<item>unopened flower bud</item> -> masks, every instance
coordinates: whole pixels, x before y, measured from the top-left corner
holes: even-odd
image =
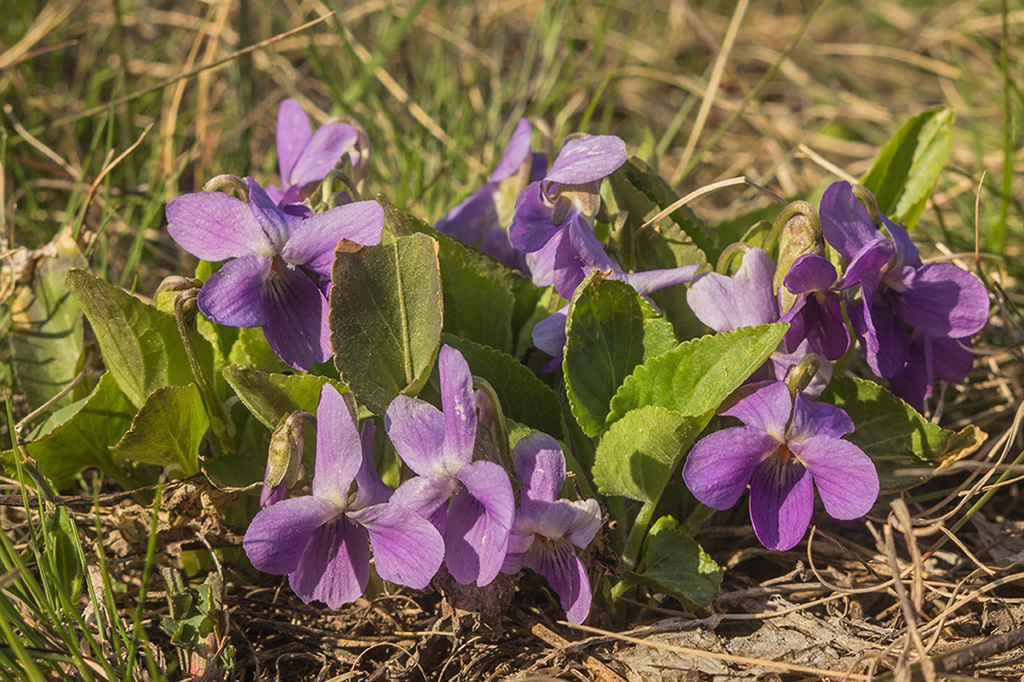
[[[289,487],[298,481],[304,446],[304,428],[306,420],[312,420],[313,416],[306,411],[298,410],[283,416],[272,434],[269,448],[263,488],[260,500],[261,507],[266,507],[283,499]]]
[[[154,295],[154,303],[159,310],[173,314],[175,309],[175,301],[179,295],[190,290],[198,291],[203,285],[201,280],[195,278],[173,275],[165,278],[158,286]]]
[[[780,301],[782,312],[789,312],[797,297],[783,287],[783,281],[797,259],[805,255],[811,254],[824,257],[826,252],[820,221],[816,210],[808,202],[798,201],[787,205],[780,214],[773,227],[770,242],[778,242],[777,266],[773,281],[773,287],[776,293],[781,292]]]

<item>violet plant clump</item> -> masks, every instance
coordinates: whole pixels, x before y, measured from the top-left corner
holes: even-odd
[[[304,602],[321,601],[333,610],[360,597],[368,584],[371,546],[377,573],[383,580],[420,589],[426,587],[440,566],[444,553],[443,540],[435,527],[412,510],[390,501],[391,491],[382,481],[374,465],[372,446],[374,430],[372,421],[367,421],[361,436],[344,400],[332,385],[323,386],[317,411],[317,448],[311,495],[280,500],[259,512],[250,524],[242,545],[252,564],[263,573],[288,574],[292,589]]]
[[[514,498],[507,472],[495,462],[474,459],[478,422],[472,376],[465,360],[457,350],[446,345],[441,348],[438,359],[442,411],[420,399],[399,395],[392,402],[385,415],[385,428],[399,456],[418,475],[399,486],[393,501],[415,510],[432,521],[444,537],[446,566],[454,579],[463,584],[487,585],[497,576],[503,564],[514,514]]]
[[[715,431],[701,439],[688,454],[683,470],[684,481],[698,501],[714,509],[727,509],[734,506],[750,483],[749,511],[755,534],[766,548],[781,551],[790,549],[800,541],[809,524],[813,510],[814,489],[818,491],[827,513],[836,519],[849,520],[863,516],[871,509],[879,492],[879,478],[871,460],[859,447],[841,437],[853,432],[854,424],[843,410],[828,404],[813,401],[800,391],[793,393],[784,381],[769,384],[740,400],[722,414],[739,418],[745,425]]]
[[[589,613],[592,597],[587,568],[577,555],[574,548],[582,549],[590,544],[602,523],[600,508],[595,499],[574,502],[558,498],[566,476],[564,456],[558,443],[547,434],[537,433],[521,439],[513,449],[513,463],[521,485],[519,502],[509,540],[509,545],[502,572],[515,574],[525,567],[545,577],[553,590],[557,593],[568,620],[573,623],[582,623]]]
[[[307,210],[282,210],[254,179],[246,179],[248,202],[217,191],[183,195],[171,201],[166,208],[169,235],[185,250],[206,261],[230,260],[208,279],[197,296],[198,307],[212,322],[235,327],[261,327],[270,345],[284,362],[304,371],[331,358],[328,299],[335,248],[342,238],[363,245],[378,244],[384,227],[384,212],[375,201],[359,201],[316,214]]]

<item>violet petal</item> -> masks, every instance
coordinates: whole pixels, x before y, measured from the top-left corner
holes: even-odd
[[[282,250],[281,255],[286,262],[296,265],[303,265],[324,278],[331,279],[336,247],[342,238],[364,245],[379,244],[384,224],[384,213],[380,205],[373,201],[360,201],[336,207],[325,212],[313,215],[300,223]]]
[[[555,182],[563,184],[578,185],[599,180],[609,175],[622,165],[628,158],[624,141],[613,135],[598,135],[577,138],[567,141],[545,177],[545,182]]]
[[[467,363],[458,351],[445,344],[439,352],[438,362],[442,408],[444,420],[444,454],[446,465],[453,473],[460,463],[464,464],[472,461],[477,429],[476,403],[473,391],[473,378]]]
[[[755,533],[761,543],[768,549],[782,551],[788,550],[797,544],[803,536],[809,524],[813,510],[813,491],[812,478],[804,466],[791,457],[786,463],[778,456],[771,456],[764,460],[753,472],[749,502],[750,514]]]
[[[883,235],[873,222],[866,208],[853,194],[851,185],[845,181],[838,181],[829,186],[822,196],[819,213],[823,234],[827,242],[832,246],[845,258],[852,261],[857,253],[868,244]]]
[[[562,229],[563,224],[552,224],[553,208],[544,201],[542,183],[538,181],[530,184],[521,192],[516,202],[514,217],[509,228],[510,240],[517,250],[527,253],[537,251],[550,241],[553,236]]]
[[[562,607],[565,611],[567,620],[572,623],[583,623],[589,612],[592,598],[586,568],[577,556],[571,544],[563,540],[556,540],[547,545],[535,541],[524,557],[524,566],[546,578],[550,586],[559,596]]]
[[[305,496],[282,500],[258,512],[250,524],[243,539],[243,548],[254,567],[263,572],[274,574],[286,574],[296,569],[303,552],[315,530],[340,513],[339,509],[329,501],[311,496]]]
[[[516,474],[520,482],[522,500],[545,502],[551,503],[556,500],[564,482],[566,473],[564,456],[558,443],[551,437],[546,434],[537,432],[520,439],[513,450],[512,456]]]
[[[167,204],[168,232],[178,245],[193,255],[208,261],[220,261],[228,258],[255,255],[270,257],[276,254],[274,246],[254,217],[248,205],[235,197],[219,192],[203,192],[179,196]]]
[[[475,582],[480,586],[490,583],[500,570],[503,562],[509,533],[514,515],[514,500],[508,476],[499,465],[486,461],[476,461],[465,465],[459,472],[459,479],[466,488],[457,491],[449,504],[446,535],[446,562],[453,577],[463,585]]]
[[[289,582],[294,592],[306,603],[316,600],[322,602],[332,609],[336,609],[359,598],[364,593],[369,577],[370,550],[366,531],[343,516],[339,517],[317,529],[302,555],[297,568],[289,574]]]
[[[498,164],[490,178],[488,183],[495,183],[509,178],[516,174],[519,170],[531,157],[531,143],[532,127],[528,119],[522,117],[517,124],[508,146],[505,150]]]
[[[400,505],[385,503],[371,506],[348,514],[351,520],[366,528],[373,550],[374,564],[380,577],[386,581],[419,589],[425,588],[437,572],[444,558],[444,543],[440,534],[430,523],[415,512]]]
[[[897,314],[912,327],[930,336],[956,338],[969,336],[981,330],[987,320],[989,308],[988,294],[982,282],[974,275],[950,263],[929,263],[916,270],[909,289],[901,293],[896,306]]]
[[[359,435],[344,399],[330,383],[325,383],[321,390],[316,416],[316,456],[312,488],[313,496],[331,500],[341,509],[347,505],[351,485],[363,462]]]
[[[869,512],[879,494],[879,479],[873,462],[862,450],[852,443],[824,435],[820,435],[798,443],[791,443],[792,452],[804,462],[814,481],[827,513],[835,519],[848,520],[861,517]]]
[[[804,254],[795,260],[785,277],[783,282],[786,288],[796,295],[805,294],[812,291],[821,291],[828,290],[836,281],[837,276],[835,268],[827,259],[815,254]]]
[[[554,358],[562,358],[566,341],[565,329],[567,317],[568,305],[535,324],[531,332],[532,341],[536,347]]]
[[[339,122],[324,125],[318,128],[305,147],[290,172],[286,184],[302,187],[307,184],[323,180],[347,151],[358,142],[359,132],[350,124]]]
[[[753,472],[761,460],[779,447],[779,443],[761,430],[749,427],[733,427],[711,433],[697,442],[686,458],[683,470],[684,481],[697,500],[710,508],[722,510],[732,507],[744,492]]]
[[[249,208],[252,214],[270,241],[274,246],[275,252],[279,253],[294,232],[303,221],[299,217],[283,211],[266,193],[258,183],[251,178],[247,178],[249,193]]]
[[[444,416],[437,408],[423,401],[408,396],[400,395],[393,399],[385,414],[385,429],[399,456],[414,472],[421,476],[430,476],[445,473],[443,451],[445,432]]]
[[[271,269],[271,260],[260,256],[246,256],[226,263],[208,279],[197,296],[197,303],[201,311],[211,320],[221,325],[248,328],[261,326],[266,322],[261,302],[261,291],[263,284]]]
[[[444,506],[458,486],[457,479],[444,477],[416,476],[402,483],[389,499],[391,503],[398,504],[414,511],[422,517],[431,521],[443,536],[445,529],[445,523],[439,523],[435,517],[440,512],[445,512]],[[440,513],[441,519],[445,519],[445,514]]]
[[[689,282],[700,267],[695,264],[676,268],[660,269],[631,273],[617,272],[612,275],[611,279],[619,279],[626,282],[642,295],[647,295],[673,285]]]
[[[366,419],[360,433],[361,465],[355,479],[357,486],[355,498],[352,502],[352,508],[359,509],[388,501],[394,492],[385,484],[377,470],[373,454],[373,442],[376,430],[374,420]]]
[[[328,323],[328,303],[320,289],[304,273],[284,267],[279,269],[278,275],[267,278],[261,292],[261,300],[265,317],[263,329],[268,341],[278,355],[288,364],[298,369],[308,371],[314,363],[324,362],[331,357],[330,334]]]
[[[694,313],[702,322],[718,332],[735,330],[742,327],[762,325],[778,321],[779,317],[778,303],[772,284],[775,268],[774,260],[763,250],[755,247],[745,254],[740,268],[731,278],[711,272],[697,277],[687,291],[687,300]]]
[[[292,184],[288,179],[295,164],[310,138],[312,134],[309,117],[298,102],[291,97],[282,101],[279,108],[276,131],[276,142],[279,159],[279,168],[281,180],[285,188]]]
[[[770,435],[778,442],[785,442],[784,432],[793,410],[793,399],[785,383],[778,381],[761,388],[738,401],[722,414],[739,418],[746,426],[755,428]]]
[[[840,408],[827,403],[810,400],[803,392],[797,394],[793,414],[790,443],[803,441],[815,436],[826,435],[836,439],[853,432],[855,427],[852,420],[845,411]]]

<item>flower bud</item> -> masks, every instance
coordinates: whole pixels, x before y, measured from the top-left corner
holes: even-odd
[[[816,210],[808,202],[798,201],[787,205],[780,214],[772,229],[772,234],[769,238],[769,249],[777,239],[778,246],[777,266],[773,281],[774,292],[780,293],[780,305],[782,313],[789,312],[797,297],[783,287],[783,281],[796,260],[804,255],[811,254],[824,257],[826,252],[820,221]]]
[[[304,446],[304,431],[305,421],[314,419],[311,414],[302,410],[297,410],[282,417],[272,435],[269,448],[263,488],[259,504],[264,508],[283,499],[289,487],[298,481]]]

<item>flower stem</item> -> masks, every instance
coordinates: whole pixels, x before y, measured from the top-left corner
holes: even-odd
[[[696,531],[700,529],[707,520],[713,514],[715,510],[702,504],[699,504],[688,516],[680,526],[679,530],[687,535],[692,536]]]
[[[656,502],[645,502],[638,513],[628,535],[622,557],[624,563],[628,569],[633,570],[637,567],[641,547],[655,510]]]

